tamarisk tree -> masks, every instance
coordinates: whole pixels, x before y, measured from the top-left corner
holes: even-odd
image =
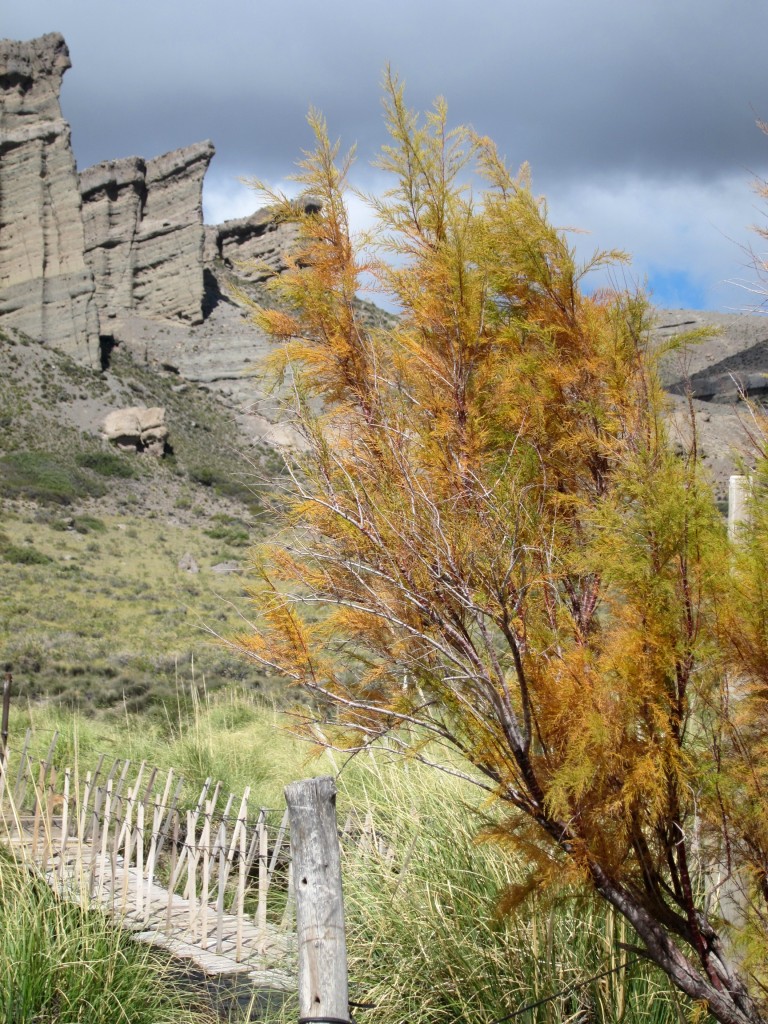
[[[289,463],[284,530],[257,554],[253,591],[259,612],[254,630],[235,644],[310,693],[315,707],[327,707],[331,741],[353,750],[388,735],[389,745],[473,779],[501,804],[496,838],[530,866],[530,883],[507,896],[510,908],[544,886],[587,885],[632,923],[637,952],[662,968],[678,988],[726,1024],[768,1020],[766,945],[768,917],[768,706],[768,517],[758,508],[731,549],[693,438],[682,458],[672,450],[643,296],[615,290],[584,294],[579,285],[585,272],[624,257],[602,252],[580,267],[565,235],[549,224],[544,203],[532,194],[526,172],[511,174],[492,143],[466,129],[449,131],[442,100],[422,119],[407,109],[399,82],[387,77],[385,107],[391,140],[378,160],[392,187],[371,201],[378,225],[368,238],[352,239],[344,199],[351,158],[341,159],[320,115],[310,114],[318,146],[297,165],[304,203],[269,194],[281,217],[297,222],[300,236],[288,270],[273,280],[278,301],[256,315],[277,345],[272,362],[289,386],[305,446]],[[372,283],[394,299],[400,314],[378,325],[355,296]],[[439,756],[441,744],[461,756]]]

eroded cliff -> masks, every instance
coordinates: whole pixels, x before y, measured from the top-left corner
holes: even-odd
[[[85,254],[96,281],[98,305],[108,318],[129,311],[152,317],[178,319],[192,324],[202,322],[204,296],[202,190],[204,176],[215,150],[211,142],[205,141],[146,161],[137,157],[102,163],[88,169],[80,175],[85,231]]]
[[[59,100],[62,77],[71,64],[64,37],[53,33],[28,42],[0,40],[0,314],[5,324],[60,348],[82,362],[93,363],[97,359],[99,330],[94,280],[86,261],[81,203],[68,123],[62,118]]]

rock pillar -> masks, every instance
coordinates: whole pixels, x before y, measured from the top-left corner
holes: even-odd
[[[0,40],[0,323],[22,330],[31,337],[64,350],[80,361],[97,364],[99,327],[93,276],[85,261],[81,201],[68,123],[62,119],[59,99],[62,77],[71,64],[63,36],[53,33],[28,42]]]
[[[204,296],[202,190],[203,178],[215,150],[212,143],[205,141],[147,161],[136,157],[102,163],[83,171],[80,179],[86,236],[86,256],[95,276],[99,308],[108,314],[130,311],[149,316],[180,319],[189,323],[201,323]]]

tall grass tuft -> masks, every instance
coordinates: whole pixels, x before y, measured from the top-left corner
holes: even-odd
[[[8,858],[1,857],[0,868],[0,1019],[11,1024],[186,1024],[214,1024],[211,1012],[192,1004],[177,987],[167,964],[148,948],[140,945],[111,925],[102,913],[60,900],[44,881]]]
[[[426,1024],[488,1024],[510,1017],[526,1024],[568,1024],[573,1021],[601,1024],[679,1024],[685,1017],[682,1003],[660,972],[634,959],[620,944],[634,942],[627,925],[584,893],[571,893],[553,906],[530,901],[513,917],[499,917],[498,906],[506,888],[523,880],[524,866],[490,844],[474,841],[482,824],[473,793],[464,785],[410,765],[386,769],[369,761],[367,787],[387,841],[396,850],[395,863],[351,847],[345,852],[344,877],[352,1001],[376,1007],[354,1011],[358,1024],[399,1024],[406,1020]],[[363,765],[357,765],[354,787],[359,793]],[[520,1014],[519,1010],[559,993],[564,993]],[[590,980],[612,968],[620,968],[607,976]]]

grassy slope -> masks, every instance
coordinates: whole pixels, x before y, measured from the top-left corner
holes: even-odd
[[[247,609],[241,574],[216,574],[210,568],[221,561],[247,562],[247,546],[264,533],[264,497],[281,464],[278,455],[266,448],[252,449],[244,460],[236,424],[230,412],[203,390],[178,384],[180,379],[117,355],[108,374],[96,373],[41,345],[0,335],[0,664],[12,667],[17,696],[51,695],[62,701],[101,706],[123,700],[133,708],[172,693],[179,665],[184,675],[194,657],[210,688],[232,679],[263,686],[265,679],[255,668],[212,645],[208,628],[224,634],[238,628]],[[94,430],[103,410],[132,404],[165,406],[174,453],[162,460],[113,451]],[[193,556],[201,571],[193,575],[177,567],[186,552]]]
[[[254,669],[215,645],[210,629],[226,635],[243,626],[238,610],[246,606],[241,575],[212,573],[211,566],[244,555],[244,549],[208,535],[227,525],[216,521],[209,526],[169,526],[134,515],[78,516],[40,522],[39,514],[26,515],[6,513],[0,533],[0,639],[3,661],[13,666],[16,696],[35,697],[47,694],[69,702],[85,702],[99,706],[120,702],[132,709],[173,694],[177,675],[189,676],[191,660],[212,687],[223,681],[262,681]],[[191,554],[201,569],[196,575],[177,568],[184,554]],[[15,559],[32,553],[41,563],[21,564]]]

